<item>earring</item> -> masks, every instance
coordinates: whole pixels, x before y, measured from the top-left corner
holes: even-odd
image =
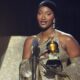
[[[55,18],[53,21],[53,28],[55,28]]]

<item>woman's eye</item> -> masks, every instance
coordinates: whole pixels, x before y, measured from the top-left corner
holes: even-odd
[[[53,13],[47,13],[47,15],[51,15]]]

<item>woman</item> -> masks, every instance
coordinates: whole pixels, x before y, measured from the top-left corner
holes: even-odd
[[[31,80],[32,73],[31,72],[31,64],[30,66],[31,62],[30,61],[32,57],[32,51],[34,46],[33,45],[33,44],[36,39],[38,43],[38,47],[40,48],[39,56],[38,59],[39,57],[39,62],[36,69],[37,77],[36,75],[37,79],[35,80],[79,80],[80,76],[80,67],[79,63],[80,57],[80,50],[78,42],[76,41],[72,35],[66,33],[59,30],[55,29],[55,17],[56,19],[55,15],[56,11],[55,8],[56,8],[55,4],[51,1],[45,0],[46,1],[42,1],[39,5],[39,6],[37,14],[37,19],[40,27],[42,31],[38,34],[34,36],[31,36],[27,38],[24,44],[23,57],[20,67],[20,80]],[[56,68],[49,66],[52,65],[54,66],[54,64],[58,65],[58,66],[59,68],[58,70],[56,65]],[[48,63],[48,68],[47,66]],[[61,64],[59,65],[57,64]],[[56,46],[58,47],[55,47]]]

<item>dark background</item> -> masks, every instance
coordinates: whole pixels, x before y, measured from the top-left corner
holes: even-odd
[[[36,10],[39,2],[41,2],[41,0],[3,0],[1,1],[0,2],[0,35],[3,36],[9,36],[18,35],[16,36],[20,35],[22,36],[26,35],[30,35],[35,34],[39,32],[38,26],[36,20]],[[52,0],[56,3],[57,7],[57,22],[56,27],[61,30],[68,33],[72,34],[78,41],[80,44],[80,29],[79,31],[80,24],[80,20],[79,22],[80,16],[80,6],[79,2],[80,4],[79,0]]]

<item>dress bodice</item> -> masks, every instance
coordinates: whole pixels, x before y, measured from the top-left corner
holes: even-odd
[[[57,42],[59,50],[59,52],[56,52],[52,54],[54,56],[55,55],[62,61],[66,61],[68,57],[68,55],[66,51],[62,46],[62,44],[60,42],[58,34],[55,29],[55,34],[53,40],[53,41]],[[44,53],[47,49],[47,45],[51,40],[51,38],[50,38],[46,41],[41,43],[39,40],[40,40],[39,36],[37,34],[36,37],[37,38],[39,42],[40,54],[40,55]]]

